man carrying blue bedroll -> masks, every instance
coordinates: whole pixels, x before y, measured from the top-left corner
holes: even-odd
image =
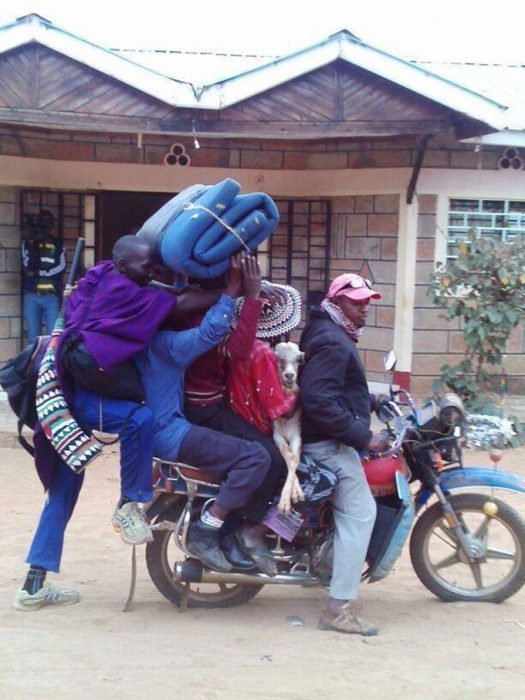
[[[260,444],[229,436],[220,432],[189,423],[184,414],[184,373],[197,357],[219,344],[231,327],[234,299],[240,292],[242,278],[246,276],[246,257],[238,254],[233,256],[227,285],[219,300],[207,313],[199,326],[185,331],[162,330],[157,333],[147,349],[138,355],[136,360],[142,376],[146,393],[146,401],[154,416],[154,450],[156,455],[165,460],[182,462],[214,475],[224,477],[215,501],[189,529],[187,543],[188,550],[210,568],[220,571],[230,571],[241,553],[223,550],[224,542],[221,538],[221,529],[228,514],[241,508],[249,523],[247,527],[248,534],[264,516],[268,506],[267,499],[261,504],[257,493],[270,469],[270,455]],[[249,506],[255,501],[263,509],[256,515],[257,506]]]
[[[112,260],[100,263],[86,274],[68,300],[66,312],[66,326],[59,343],[59,374],[73,414],[85,431],[96,429],[119,434],[121,451],[121,496],[112,518],[113,525],[127,544],[140,544],[151,540],[151,533],[139,504],[152,500],[153,418],[149,409],[142,403],[143,391],[133,357],[147,345],[160,325],[177,307],[179,312],[195,311],[211,303],[205,294],[190,293],[177,297],[167,292],[147,287],[155,272],[157,261],[150,246],[132,236],[124,236],[115,243]],[[63,605],[79,602],[78,591],[56,589],[45,581],[47,571],[59,572],[66,526],[73,512],[85,475],[75,473],[60,458],[43,435],[37,431],[35,441],[37,470],[47,492],[46,502],[26,560],[30,567],[23,587],[16,594],[15,607],[20,610],[35,610],[45,605]]]

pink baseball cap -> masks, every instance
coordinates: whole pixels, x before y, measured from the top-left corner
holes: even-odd
[[[363,301],[367,299],[379,299],[383,296],[378,292],[373,290],[370,280],[366,279],[355,273],[345,273],[333,279],[326,296],[327,300],[342,296],[346,296],[354,301]]]

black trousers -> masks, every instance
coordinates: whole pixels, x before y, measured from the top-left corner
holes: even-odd
[[[282,485],[286,474],[286,466],[281,454],[271,436],[266,436],[232,410],[225,400],[214,405],[202,407],[185,404],[185,416],[193,424],[209,428],[228,435],[257,443],[263,447],[270,456],[270,467],[262,483],[254,492],[246,505],[236,513],[246,517],[253,522],[259,522],[263,520],[269,504]],[[228,528],[236,526],[235,518],[231,517],[227,520]]]

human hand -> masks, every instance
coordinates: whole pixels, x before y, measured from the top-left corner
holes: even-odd
[[[244,292],[245,296],[255,299],[258,299],[261,291],[261,272],[259,263],[254,255],[248,255],[241,258],[242,279]]]
[[[388,440],[378,435],[373,434],[367,446],[367,450],[371,452],[380,453],[385,451],[389,449],[390,445]]]
[[[242,286],[242,265],[241,261],[242,257],[242,253],[238,252],[231,256],[230,261],[230,267],[228,273],[228,280],[224,293],[232,297],[238,297]]]
[[[281,290],[273,286],[263,279],[261,283],[261,288],[260,297],[265,303],[271,307],[278,306],[286,303],[286,298]]]
[[[76,284],[72,285],[68,284],[66,284],[63,293],[63,297],[66,298],[68,297],[76,290],[77,286]]]
[[[383,404],[391,400],[390,397],[385,394],[371,394],[371,412],[378,412]]]

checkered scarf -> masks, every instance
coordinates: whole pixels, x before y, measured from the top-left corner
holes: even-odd
[[[356,342],[362,334],[364,328],[359,328],[351,321],[344,314],[339,307],[327,299],[324,299],[321,305],[322,309],[326,312],[335,323],[343,328],[348,335]]]

